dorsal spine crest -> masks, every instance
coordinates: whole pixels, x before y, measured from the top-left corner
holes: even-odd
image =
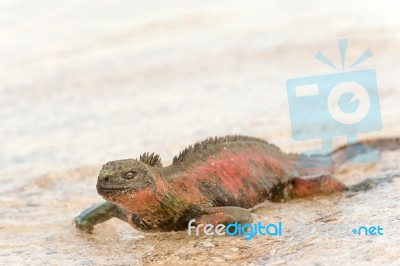
[[[140,161],[147,164],[151,166],[157,166],[161,167],[162,165],[160,155],[154,153],[154,152],[150,154],[148,152],[143,154],[141,154],[139,159]]]
[[[258,138],[245,136],[235,135],[226,135],[228,136],[218,137],[211,137],[205,140],[198,142],[197,142],[193,145],[189,145],[188,147],[181,151],[180,152],[178,156],[174,156],[173,160],[173,164],[175,164],[184,160],[190,154],[196,151],[203,150],[205,150],[210,146],[224,143],[240,141],[257,141],[261,143],[269,145],[272,147],[277,148],[275,149],[280,150],[278,147],[269,143],[264,140]]]

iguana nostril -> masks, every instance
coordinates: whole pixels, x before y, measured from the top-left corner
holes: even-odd
[[[99,181],[109,181],[109,180],[112,175],[111,171],[103,169],[100,172],[98,177]]]

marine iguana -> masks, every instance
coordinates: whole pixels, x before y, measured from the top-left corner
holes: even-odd
[[[369,187],[365,182],[349,187],[336,179],[328,169],[302,168],[298,166],[299,155],[284,153],[276,146],[258,138],[234,135],[230,136],[210,138],[188,147],[174,157],[171,165],[162,167],[160,155],[145,153],[138,159],[130,159],[111,161],[103,165],[97,180],[97,191],[106,201],[85,210],[74,220],[76,227],[90,233],[96,224],[101,223],[113,217],[118,218],[143,231],[168,231],[185,229],[190,219],[196,219],[196,223],[228,224],[236,221],[240,223],[249,223],[253,220],[249,209],[266,200],[277,202],[293,198],[314,196],[349,190],[357,191]],[[368,152],[369,148],[390,149],[400,146],[400,138],[365,141],[342,146],[330,154],[307,158],[311,164],[326,156],[334,158],[334,168],[344,163],[352,156]]]

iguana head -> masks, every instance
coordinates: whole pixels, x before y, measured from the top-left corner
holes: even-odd
[[[154,175],[152,169],[156,165],[161,165],[159,158],[150,160],[147,153],[147,157],[141,156],[140,160],[132,159],[119,160],[106,163],[102,168],[99,174],[97,184],[97,190],[100,195],[107,200],[132,210],[134,211],[134,206],[142,204],[147,200],[154,199],[156,194],[156,184]]]

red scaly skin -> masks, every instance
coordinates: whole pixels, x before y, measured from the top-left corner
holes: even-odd
[[[250,208],[261,202],[268,200],[278,201],[288,197],[286,190],[292,179],[298,175],[298,170],[292,157],[283,153],[276,147],[256,138],[236,136],[209,140],[203,142],[190,148],[171,165],[162,168],[158,161],[149,155],[141,160],[128,160],[114,161],[105,165],[99,177],[98,188],[99,193],[107,200],[120,206],[125,210],[138,216],[147,229],[162,230],[180,229],[191,219],[201,217],[205,209],[212,207],[231,206]],[[128,172],[135,172],[136,177],[133,181],[120,178]],[[215,216],[222,220],[223,213]],[[115,187],[122,189],[111,189]]]

